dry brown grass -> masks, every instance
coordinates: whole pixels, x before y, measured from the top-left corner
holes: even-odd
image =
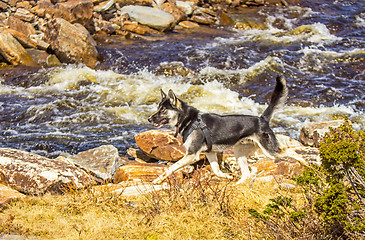
[[[124,197],[105,191],[93,191],[89,189],[76,191],[72,190],[62,195],[47,195],[40,197],[29,197],[12,202],[1,210],[0,217],[0,234],[16,234],[32,236],[38,236],[42,239],[150,239],[260,239],[260,227],[253,218],[249,216],[248,209],[252,208],[261,209],[268,203],[270,198],[277,197],[278,193],[286,195],[295,195],[295,193],[282,190],[274,183],[255,183],[251,189],[246,185],[235,186],[233,182],[227,182],[217,181],[209,177],[202,181],[199,175],[191,180],[183,183],[175,183],[176,187],[164,191],[154,192],[138,197]]]

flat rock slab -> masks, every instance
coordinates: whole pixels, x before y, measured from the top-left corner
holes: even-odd
[[[117,166],[119,160],[119,156],[118,149],[111,145],[104,145],[97,148],[81,152],[76,155],[70,157],[66,160],[72,161],[71,162],[89,172],[99,180],[104,181],[111,180],[112,176]]]
[[[61,193],[70,188],[82,188],[94,183],[91,176],[83,170],[68,162],[47,158],[36,154],[14,149],[0,148],[0,182],[4,183],[14,189],[25,194],[36,195],[40,195],[47,192],[54,193]]]
[[[131,20],[135,21],[139,23],[150,27],[158,30],[163,31],[168,29],[172,26],[175,21],[175,18],[170,14],[161,10],[156,9],[151,7],[141,6],[126,6],[121,9],[121,13],[123,14],[127,14]]]
[[[114,176],[113,181],[114,183],[118,183],[128,181],[132,181],[151,182],[154,180],[160,175],[164,173],[167,167],[167,166],[163,164],[151,163],[143,163],[135,162],[133,163],[129,163],[125,165],[119,167]],[[172,177],[177,177],[182,178],[182,175],[178,172],[179,173],[174,173]]]

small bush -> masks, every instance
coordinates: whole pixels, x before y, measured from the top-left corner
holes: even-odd
[[[320,146],[320,154],[322,161],[322,166],[310,166],[301,175],[294,179],[298,185],[302,187],[305,198],[304,204],[299,209],[292,204],[292,199],[280,197],[276,199],[272,199],[270,204],[268,204],[262,214],[252,208],[249,213],[264,224],[269,230],[263,233],[271,238],[282,239],[361,239],[365,238],[365,161],[365,131],[354,131],[351,124],[348,122],[338,128],[330,130],[325,136],[323,141]],[[275,236],[272,233],[283,233]]]

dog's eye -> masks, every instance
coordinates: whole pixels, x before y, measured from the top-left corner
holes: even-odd
[[[168,110],[165,108],[161,108],[161,112],[166,112]]]

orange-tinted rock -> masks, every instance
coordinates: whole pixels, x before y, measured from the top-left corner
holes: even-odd
[[[14,16],[22,20],[27,22],[31,22],[35,20],[35,15],[28,10],[24,8],[18,8],[14,14]]]
[[[16,17],[12,16],[9,16],[7,24],[8,24],[9,28],[17,31],[23,33],[26,37],[30,37],[28,36],[36,33],[36,31],[32,24],[27,22],[24,22]]]
[[[163,4],[162,3],[161,10],[170,14],[174,17],[177,22],[179,22],[186,19],[187,17],[187,16],[184,11],[179,8],[174,4],[171,2],[167,2]]]
[[[139,148],[149,156],[156,159],[160,160],[171,161],[177,161],[182,158],[185,154],[185,148],[181,139],[177,139],[166,131],[154,130],[150,130],[152,131],[143,132],[135,135],[135,139],[137,144]]]
[[[299,176],[303,171],[304,170],[304,166],[299,162],[295,160],[291,160],[289,161],[280,161],[277,165],[275,172],[276,175],[281,175],[290,178]]]
[[[260,160],[253,164],[252,167],[253,169],[254,167],[257,172],[258,175],[259,173],[261,177],[264,176],[273,175],[275,172],[277,168],[277,164],[271,159],[260,159]]]
[[[94,68],[98,64],[99,54],[96,48],[96,44],[91,36],[83,26],[79,25],[77,26],[72,24],[65,20],[60,18],[56,18],[49,22],[47,26],[46,35],[46,41],[48,42],[58,58],[63,62],[68,63],[83,63],[89,67]],[[84,28],[84,30],[80,29]]]
[[[79,23],[83,25],[84,25],[88,24],[92,17],[94,6],[91,0],[68,0],[70,1],[63,2],[56,4],[56,9],[60,10],[55,13],[54,17],[60,17],[72,23]]]
[[[160,32],[149,27],[148,26],[139,24],[134,22],[126,21],[123,23],[122,29],[125,31],[127,31],[143,35],[146,34],[160,34]]]
[[[0,31],[0,55],[9,63],[13,65],[22,65],[33,66],[37,66],[37,65],[32,59],[21,44],[8,32],[4,31]]]
[[[190,29],[193,28],[198,28],[199,26],[199,24],[195,22],[189,21],[181,21],[178,25],[184,28]]]
[[[201,14],[203,15],[193,15],[190,20],[194,22],[196,22],[200,24],[208,25],[212,25],[216,23],[215,19],[212,18],[206,14]]]
[[[0,206],[1,206],[8,203],[9,201],[20,198],[24,197],[24,194],[21,193],[5,185],[1,184],[0,185]]]
[[[19,32],[15,30],[7,28],[0,28],[1,31],[8,32],[14,37],[15,37],[18,42],[25,48],[35,48],[37,47],[37,43],[34,41],[30,39],[25,35],[21,32]]]
[[[132,163],[119,167],[114,176],[113,181],[114,183],[118,183],[126,181],[134,181],[151,182],[164,172],[167,166],[162,164],[146,163],[140,163],[134,162],[136,163]]]

